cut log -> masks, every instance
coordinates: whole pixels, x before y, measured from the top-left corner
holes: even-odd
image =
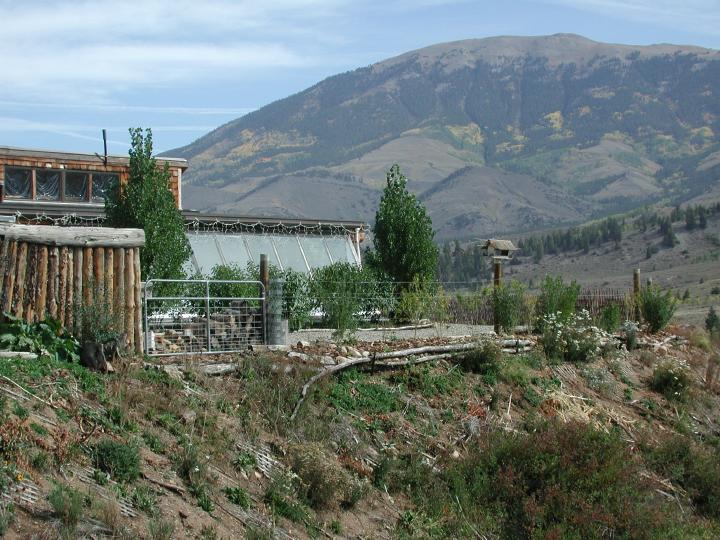
[[[71,330],[75,329],[75,317],[74,294],[74,252],[73,248],[67,248],[66,265],[66,280],[65,298],[64,302],[65,306],[65,327]]]
[[[93,250],[89,247],[83,248],[82,269],[82,297],[83,305],[87,306],[91,305],[94,285],[93,281]]]
[[[142,247],[145,243],[145,235],[143,229],[124,229],[97,227],[58,227],[43,225],[31,225],[8,223],[0,223],[0,235],[7,239],[49,246],[96,247]]]
[[[28,250],[28,267],[26,271],[26,283],[25,290],[24,313],[26,322],[31,323],[34,319],[35,301],[37,294],[38,259],[39,247],[34,245],[29,245]]]
[[[124,303],[125,311],[125,330],[128,346],[131,350],[135,350],[134,335],[134,328],[135,298],[134,291],[135,275],[134,254],[133,249],[129,248],[125,250],[125,293]]]
[[[104,277],[105,295],[105,301],[111,314],[114,314],[114,250],[108,247],[105,251],[105,261],[104,265],[105,273]]]
[[[12,307],[13,294],[16,274],[17,254],[17,241],[10,241],[7,250],[7,264],[6,268],[2,294],[2,311],[6,313],[10,312]]]
[[[14,315],[20,318],[23,318],[25,297],[26,275],[28,258],[28,244],[24,242],[21,242],[18,249],[16,268],[16,290],[14,294]]]
[[[127,333],[125,322],[125,248],[116,248],[114,258],[114,277],[116,281],[114,285],[114,298],[113,302],[116,310],[116,316],[119,326],[118,331]]]
[[[34,320],[39,321],[44,319],[46,315],[46,303],[48,284],[48,268],[49,258],[48,247],[44,245],[39,246],[38,269],[37,292],[35,303],[35,315]]]
[[[93,250],[93,265],[94,287],[93,293],[97,302],[103,304],[105,292],[105,263],[104,248],[100,247],[95,247]]]
[[[67,274],[67,260],[68,248],[64,246],[59,249],[58,272],[57,310],[57,316],[62,326],[66,326],[66,322]]]
[[[57,318],[58,287],[59,251],[59,247],[50,247],[48,250],[48,277],[47,298],[46,311],[52,318]]]
[[[134,280],[133,284],[134,300],[134,324],[133,328],[134,332],[134,336],[135,352],[140,356],[143,352],[142,325],[142,294],[140,281],[141,277],[140,252],[140,248],[134,248],[133,260],[134,266]]]

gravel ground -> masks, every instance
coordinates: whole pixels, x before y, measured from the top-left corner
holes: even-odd
[[[433,327],[404,330],[399,330],[391,328],[386,328],[379,330],[360,329],[355,334],[355,339],[360,342],[388,341],[413,339],[444,338],[459,336],[476,336],[493,333],[493,326],[457,324],[444,324]],[[332,329],[313,329],[288,333],[288,344],[295,344],[300,341],[306,341],[310,342],[332,340]]]

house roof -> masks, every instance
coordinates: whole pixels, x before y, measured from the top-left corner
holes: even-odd
[[[101,164],[104,160],[104,156],[97,154],[60,151],[0,146],[0,158],[5,157],[12,158],[25,157],[31,159],[44,159],[60,161],[78,161],[95,162]],[[167,163],[171,166],[187,170],[188,164],[187,159],[170,157],[161,157],[157,156],[156,160],[161,163]],[[121,165],[129,165],[129,156],[107,155],[108,164]]]

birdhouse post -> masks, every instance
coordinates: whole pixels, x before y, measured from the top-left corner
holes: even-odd
[[[503,273],[502,264],[503,261],[512,259],[514,252],[518,250],[510,240],[487,239],[481,242],[481,249],[486,256],[491,256],[493,260],[494,273],[493,278],[493,285],[496,291],[502,286],[502,277]],[[493,309],[494,321],[494,330],[496,334],[500,334],[499,314]]]

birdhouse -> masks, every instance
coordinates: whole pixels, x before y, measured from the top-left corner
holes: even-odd
[[[518,250],[510,240],[489,239],[481,241],[481,249],[487,257],[492,255],[493,259],[506,260],[512,259],[514,252]]]

